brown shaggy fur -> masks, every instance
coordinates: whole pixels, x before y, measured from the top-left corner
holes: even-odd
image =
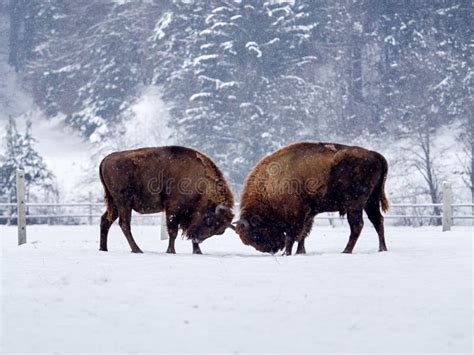
[[[304,240],[310,231],[314,217],[317,213],[337,211],[342,215],[346,214],[351,228],[351,236],[344,252],[351,253],[363,226],[362,213],[364,208],[379,234],[379,251],[386,250],[383,226],[383,218],[379,210],[387,211],[389,205],[384,189],[387,172],[387,163],[383,156],[376,152],[353,146],[348,146],[332,143],[316,143],[302,142],[287,146],[262,159],[247,177],[241,199],[241,216],[236,229],[243,243],[255,247],[258,251],[274,253],[284,248],[286,254],[290,256],[293,243],[298,240],[298,253],[305,253]]]
[[[101,220],[100,250],[107,251],[107,237],[110,226],[118,217],[120,226],[127,239],[133,252],[141,252],[134,240],[130,230],[131,210],[142,214],[166,212],[166,221],[170,238],[168,252],[175,253],[174,243],[179,227],[193,242],[193,253],[200,253],[198,244],[212,235],[222,234],[229,225],[233,217],[232,209],[234,201],[232,193],[220,170],[216,166],[206,155],[193,149],[176,146],[147,148],[112,153],[103,159],[100,165],[100,178],[104,188],[106,205],[107,209]]]

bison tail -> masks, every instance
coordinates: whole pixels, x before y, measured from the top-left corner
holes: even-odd
[[[390,207],[390,203],[386,196],[384,191],[382,192],[381,201],[381,207],[383,212],[387,212],[388,211]]]
[[[379,197],[381,205],[381,208],[383,212],[387,212],[390,208],[390,204],[388,199],[385,193],[385,184],[387,176],[388,170],[388,165],[386,160],[382,155],[377,153],[378,157],[382,164],[383,169],[382,174],[382,180],[380,186],[379,193]]]
[[[114,220],[113,215],[114,215],[113,210],[114,210],[113,201],[112,197],[108,189],[103,177],[102,168],[103,161],[102,161],[99,167],[99,173],[100,179],[104,189],[104,200],[106,207],[106,219],[112,222]]]

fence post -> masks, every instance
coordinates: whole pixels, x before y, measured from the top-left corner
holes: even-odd
[[[25,176],[23,171],[18,169],[16,172],[16,180],[17,202],[17,215],[18,237],[18,245],[26,244],[26,221],[25,198]]]
[[[328,215],[328,219],[329,225],[333,228],[335,228],[334,222],[332,218],[331,218],[333,215],[333,213],[329,212]]]
[[[89,204],[89,215],[88,219],[89,225],[91,225],[93,224],[92,213],[93,212],[92,209],[92,192],[89,192],[88,198]]]
[[[419,210],[415,207],[417,200],[416,196],[413,196],[411,199],[411,203],[413,204],[412,211],[412,215],[414,216],[413,221],[413,227],[419,227],[422,222],[423,224],[423,221],[421,221],[416,217],[420,215]]]
[[[444,181],[443,184],[443,198],[442,196],[443,204],[443,208],[442,225],[443,231],[450,231],[452,223],[452,190],[451,186],[448,182]]]
[[[6,224],[7,226],[11,225],[12,221],[13,211],[13,207],[9,207],[8,212],[8,218]],[[12,190],[11,188],[8,192],[7,204],[8,203],[12,203]]]
[[[166,213],[164,212],[162,212],[160,218],[161,216],[161,231],[160,236],[161,240],[165,240],[169,239],[166,222]]]

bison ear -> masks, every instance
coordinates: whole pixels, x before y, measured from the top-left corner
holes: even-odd
[[[261,217],[259,215],[255,215],[250,218],[250,223],[253,227],[257,227],[261,225],[263,221]]]

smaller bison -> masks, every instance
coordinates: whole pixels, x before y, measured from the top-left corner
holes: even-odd
[[[388,203],[384,190],[384,186],[388,170],[385,158],[379,153],[358,147],[327,143],[316,143],[302,142],[287,146],[262,159],[247,177],[241,199],[239,220],[236,224],[236,231],[244,244],[253,246],[257,251],[275,253],[285,247],[284,254],[291,255],[294,242],[298,241],[297,254],[305,253],[304,241],[311,229],[315,215],[322,212],[339,212],[341,216],[346,214],[351,230],[349,241],[343,252],[351,253],[362,230],[364,209],[377,232],[379,239],[379,251],[386,251],[383,220],[380,210],[387,211]]]
[[[198,244],[211,236],[223,234],[233,219],[233,195],[221,172],[207,156],[193,149],[177,146],[146,148],[112,153],[103,159],[100,165],[100,177],[105,193],[106,211],[101,218],[100,250],[107,251],[107,237],[110,226],[119,217],[119,224],[133,252],[138,253],[142,252],[133,238],[130,225],[132,210],[142,214],[165,212],[169,239],[167,253],[175,253],[175,241],[179,227],[192,242],[194,254],[202,254]]]

